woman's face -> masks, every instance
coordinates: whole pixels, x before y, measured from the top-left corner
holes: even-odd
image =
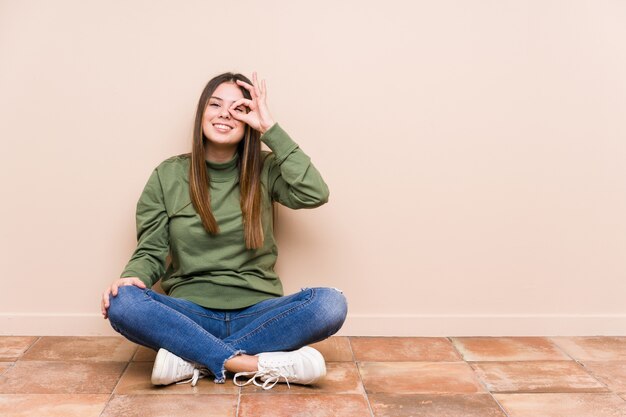
[[[237,145],[243,138],[245,130],[245,123],[237,120],[232,117],[228,110],[232,103],[244,97],[240,88],[235,83],[227,82],[219,85],[215,90],[210,98],[204,111],[202,125],[203,132],[208,140],[208,148],[235,149]],[[245,112],[246,108],[243,106],[238,106],[235,111]]]

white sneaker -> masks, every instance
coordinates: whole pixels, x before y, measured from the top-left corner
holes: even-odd
[[[168,385],[174,383],[182,384],[191,382],[191,386],[195,386],[198,380],[208,375],[209,371],[205,368],[202,368],[177,356],[165,349],[161,348],[158,352],[154,364],[151,379],[152,385]]]
[[[315,383],[326,375],[326,369],[324,359],[320,352],[310,347],[306,346],[298,350],[290,352],[272,352],[262,353],[258,355],[258,370],[250,372],[240,372],[235,375],[233,381],[236,386],[243,386],[252,383],[266,390],[273,388],[279,382],[293,383],[306,385]],[[248,376],[252,376],[249,380],[244,383],[237,382],[237,378],[241,376]],[[263,383],[257,382],[258,377]]]

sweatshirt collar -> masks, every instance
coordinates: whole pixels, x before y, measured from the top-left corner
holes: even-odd
[[[239,171],[238,166],[239,158],[239,154],[236,152],[234,156],[230,161],[217,163],[218,162],[211,162],[207,160],[206,163],[209,173],[211,182],[225,182],[234,178],[238,177]]]

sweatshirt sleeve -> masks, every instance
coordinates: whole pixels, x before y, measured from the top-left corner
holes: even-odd
[[[273,154],[268,158],[269,168],[269,186],[272,199],[292,209],[309,208],[320,206],[328,201],[329,191],[327,186],[317,169],[313,165],[310,159],[277,123],[276,123],[261,136],[261,140],[271,149]]]
[[[152,173],[138,201],[136,211],[137,246],[131,258],[120,277],[139,277],[149,288],[159,280],[165,271],[166,258],[169,251],[169,219],[165,205],[163,191],[157,168]]]

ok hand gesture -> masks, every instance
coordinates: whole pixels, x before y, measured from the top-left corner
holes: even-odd
[[[267,92],[265,79],[259,85],[256,72],[253,72],[253,86],[241,80],[236,81],[238,85],[248,90],[251,96],[251,99],[242,98],[234,102],[229,108],[229,112],[232,117],[249,125],[256,130],[260,131],[262,135],[275,123],[269,112],[266,101],[267,97]],[[242,112],[235,110],[241,106],[247,107],[248,112]]]

